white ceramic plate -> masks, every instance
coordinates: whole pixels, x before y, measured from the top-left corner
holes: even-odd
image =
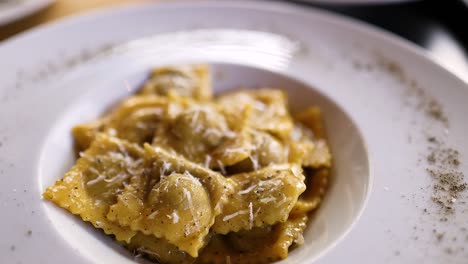
[[[4,0],[0,2],[0,25],[6,24],[13,21],[34,13],[42,9],[51,4],[54,0]]]
[[[335,164],[331,188],[322,206],[305,233],[305,245],[293,251],[285,263],[466,263],[468,256],[466,246],[468,213],[465,208],[468,194],[462,191],[444,191],[438,186],[449,187],[440,179],[430,176],[427,170],[449,170],[452,183],[463,184],[454,177],[468,171],[468,166],[462,161],[468,147],[466,119],[468,92],[466,84],[434,62],[421,50],[400,39],[358,22],[318,10],[301,8],[286,4],[262,2],[216,2],[212,1],[145,5],[110,10],[68,19],[28,32],[0,44],[0,143],[0,203],[1,217],[0,263],[132,263],[132,257],[109,238],[66,212],[41,199],[41,192],[73,164],[72,143],[69,130],[73,124],[94,118],[119,98],[133,91],[153,66],[192,62],[213,63],[215,88],[218,92],[238,86],[253,86],[274,85],[286,89],[290,95],[290,103],[293,108],[301,108],[309,104],[317,104],[323,108]],[[457,167],[454,162],[443,161],[442,152],[450,148],[457,149],[462,163]],[[438,200],[452,210],[441,209]]]
[[[402,3],[407,2],[418,1],[420,0],[298,0],[300,1],[314,3],[338,4],[387,4]]]

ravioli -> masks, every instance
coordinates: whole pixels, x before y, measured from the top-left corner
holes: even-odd
[[[192,163],[184,158],[167,152],[161,148],[145,145],[146,169],[145,177],[135,177],[130,184],[118,198],[117,203],[112,206],[107,217],[112,221],[115,221],[124,226],[129,226],[132,230],[139,231],[147,235],[152,235],[158,238],[164,238],[171,243],[194,257],[198,257],[198,250],[205,246],[205,238],[214,222],[216,215],[220,214],[220,209],[226,201],[226,179],[222,176],[199,165]]]
[[[225,106],[232,113],[240,113],[246,106],[251,105],[253,113],[250,116],[249,125],[258,130],[265,131],[282,138],[288,138],[293,126],[293,121],[287,108],[287,97],[284,92],[274,89],[259,89],[257,90],[242,90],[222,95],[216,99],[218,103]]]
[[[152,260],[156,261],[157,263],[178,264],[187,264],[194,263],[195,259],[183,251],[181,251],[175,246],[164,239],[157,238],[153,236],[149,235],[145,235],[142,233],[138,232],[131,240],[129,244],[126,245],[127,248],[133,252],[137,256],[145,256]]]
[[[154,135],[158,127],[163,119],[168,117],[169,108],[173,109],[177,107],[182,110],[182,105],[175,105],[179,103],[170,101],[167,97],[161,97],[152,95],[146,96],[133,96],[125,100],[115,109],[102,118],[91,122],[78,125],[74,127],[72,131],[76,141],[79,150],[83,150],[87,148],[94,139],[97,133],[101,132],[142,145],[144,142],[151,142]]]
[[[255,227],[260,227],[266,225],[272,225],[278,222],[285,222],[288,218],[290,212],[296,203],[299,196],[306,188],[304,181],[305,179],[302,170],[299,166],[286,164],[287,165],[273,165],[257,171],[249,173],[244,173],[233,175],[229,178],[229,182],[232,186],[229,196],[229,202],[225,205],[221,214],[217,216],[216,221],[212,229],[214,233],[225,234],[242,230],[249,230]]]
[[[152,71],[148,80],[144,84],[139,93],[146,95],[150,94],[161,95],[168,95],[171,91],[181,96],[190,97],[199,100],[209,100],[212,96],[212,88],[210,84],[210,77],[209,70],[207,65],[182,65],[184,66],[156,68]]]
[[[99,134],[88,150],[81,154],[77,162],[65,176],[44,192],[44,197],[74,214],[78,215],[85,221],[91,222],[96,228],[100,228],[107,234],[115,235],[117,240],[129,242],[136,232],[107,220],[106,215],[110,205],[115,204],[117,194],[123,189],[124,185],[129,179],[131,175],[140,173],[142,169],[143,157],[143,150],[137,146],[103,134]]]
[[[312,131],[303,125],[299,123],[295,124],[293,130],[291,134],[291,139],[288,143],[289,151],[289,158],[288,158],[290,162],[296,162],[300,163],[305,167],[315,168],[316,169],[324,167],[329,168],[331,167],[331,154],[327,143],[325,139],[321,138],[317,138]]]
[[[152,144],[174,152],[181,155],[191,161],[213,169],[222,169],[222,167],[234,165],[247,158],[251,155],[252,149],[252,138],[247,125],[247,121],[251,112],[249,107],[239,114],[228,113],[223,106],[212,104],[201,104],[193,103],[184,110],[180,112],[160,130],[155,135]]]
[[[137,257],[143,257],[158,263],[269,263],[286,258],[291,250],[305,243],[303,234],[310,217],[319,207],[326,193],[333,164],[320,109],[311,107],[294,114],[289,112],[287,94],[281,90],[269,88],[255,89],[243,89],[214,96],[208,65],[180,65],[153,69],[136,94],[119,101],[99,118],[76,126],[72,130],[79,156],[74,166],[59,180],[45,190],[43,197],[112,236]]]
[[[285,223],[280,223],[270,226],[258,227],[248,231],[233,232],[226,235],[215,235],[195,263],[209,263],[213,264],[236,263],[245,263],[254,264],[269,263],[286,258],[293,245],[301,246],[304,242],[303,233],[306,227],[308,219],[306,214],[289,218]]]

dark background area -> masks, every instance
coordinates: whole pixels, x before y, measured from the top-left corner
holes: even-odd
[[[309,1],[302,1],[295,0],[289,1],[301,5],[321,8],[355,18],[369,23],[392,32],[426,49],[438,60],[445,66],[468,82],[468,1],[460,0],[425,0],[396,3],[366,4],[325,4]]]

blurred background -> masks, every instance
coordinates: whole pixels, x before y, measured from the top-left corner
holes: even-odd
[[[346,15],[369,23],[394,33],[424,48],[434,59],[461,78],[468,82],[468,0],[291,0],[268,0],[287,2],[307,8],[319,8]],[[85,12],[99,8],[105,8],[134,3],[159,2],[155,0],[29,0],[0,0],[0,43],[24,31],[37,26],[60,18]]]

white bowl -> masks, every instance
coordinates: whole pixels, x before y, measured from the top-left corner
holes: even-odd
[[[361,134],[353,121],[336,103],[306,84],[283,75],[261,69],[231,64],[213,64],[213,80],[216,94],[240,87],[254,88],[259,87],[270,87],[283,89],[288,93],[291,110],[296,111],[314,105],[318,106],[323,110],[325,124],[333,156],[334,167],[330,187],[321,207],[311,220],[305,234],[305,244],[291,252],[290,256],[281,263],[310,262],[334,246],[352,227],[359,217],[365,205],[371,184],[371,178],[367,150]],[[41,171],[40,186],[44,188],[60,178],[74,162],[73,141],[70,134],[71,127],[75,124],[93,119],[123,96],[128,95],[129,91],[124,89],[114,89],[126,81],[133,91],[149,72],[138,72],[130,74],[108,76],[111,80],[102,86],[96,87],[76,100],[54,124],[44,144],[39,166]],[[48,202],[44,202],[48,214],[58,233],[73,247],[97,263],[128,262],[132,261],[132,256],[111,239],[78,218]]]

